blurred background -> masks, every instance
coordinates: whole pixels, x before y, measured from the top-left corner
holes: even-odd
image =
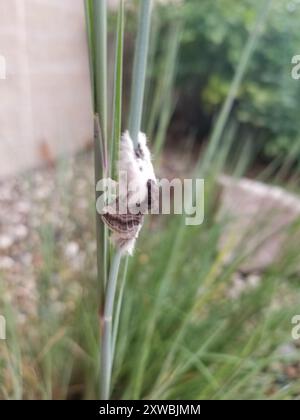
[[[300,314],[299,255],[300,81],[292,77],[292,57],[300,53],[300,0],[294,0],[214,0],[155,0],[152,15],[144,110],[142,127],[148,137],[158,177],[176,178],[205,177],[205,220],[201,226],[184,227],[179,216],[154,216],[147,219],[134,256],[129,261],[126,289],[121,314],[113,382],[113,398],[200,399],[300,399],[300,333],[295,335],[293,316]],[[84,6],[82,0],[0,0],[0,56],[5,64],[5,77],[0,78],[0,313],[6,320],[6,340],[0,340],[0,399],[89,399],[97,397],[99,364],[98,341],[93,151],[93,118]],[[126,130],[128,114],[138,1],[126,1],[126,13],[122,128]],[[108,99],[112,101],[117,1],[109,1],[108,73],[110,77]]]

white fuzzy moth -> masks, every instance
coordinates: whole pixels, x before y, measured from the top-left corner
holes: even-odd
[[[132,255],[136,241],[143,223],[145,210],[149,210],[157,200],[157,195],[156,180],[149,150],[147,146],[147,140],[145,134],[140,132],[138,136],[138,143],[136,149],[134,149],[133,143],[127,130],[121,137],[119,159],[118,166],[119,174],[126,174],[128,187],[125,192],[125,197],[119,195],[113,204],[119,209],[121,201],[126,199],[126,212],[114,211],[112,205],[106,206],[102,215],[102,220],[112,232],[111,238],[114,244],[124,253]],[[135,207],[136,211],[131,211]]]

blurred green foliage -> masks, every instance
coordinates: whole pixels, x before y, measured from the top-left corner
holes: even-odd
[[[298,109],[300,94],[300,82],[291,78],[291,58],[300,52],[300,33],[298,29],[300,18],[300,0],[273,0],[269,16],[252,59],[248,66],[248,71],[237,96],[233,115],[240,127],[240,142],[246,136],[251,138],[253,143],[261,152],[262,157],[283,159],[299,138],[300,124]],[[234,0],[186,0],[181,8],[181,12],[185,21],[178,70],[177,83],[183,93],[188,92],[197,102],[203,114],[213,122],[225,98],[235,70],[261,4],[261,0],[244,0],[238,2]],[[199,115],[198,124],[204,124]]]

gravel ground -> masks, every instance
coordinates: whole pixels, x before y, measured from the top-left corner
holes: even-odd
[[[95,243],[93,239],[93,211],[91,199],[93,192],[93,160],[91,154],[85,154],[74,158],[69,158],[59,163],[57,167],[35,170],[12,179],[3,180],[0,185],[0,286],[3,290],[2,301],[7,302],[12,302],[18,311],[20,319],[36,314],[38,300],[40,291],[39,282],[44,271],[51,268],[53,285],[50,289],[50,297],[55,302],[63,288],[59,283],[63,277],[67,282],[75,273],[82,272],[86,263],[87,254],[91,255],[95,254]],[[53,255],[58,255],[63,267],[50,267]],[[75,281],[70,290],[71,295],[76,292]],[[87,249],[88,253],[83,251]]]

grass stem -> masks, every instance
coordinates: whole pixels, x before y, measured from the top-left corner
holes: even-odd
[[[129,131],[135,147],[137,144],[138,134],[140,130],[143,110],[143,104],[145,84],[147,59],[148,51],[150,27],[151,18],[152,0],[144,0],[140,1],[139,22],[135,51],[131,92],[131,101],[129,121]]]
[[[110,397],[110,390],[112,367],[112,324],[114,303],[117,285],[118,275],[122,255],[120,250],[117,250],[112,261],[111,267],[108,280],[105,299],[104,313],[102,321],[102,340],[101,363],[101,392],[100,394],[101,400],[108,400]]]

